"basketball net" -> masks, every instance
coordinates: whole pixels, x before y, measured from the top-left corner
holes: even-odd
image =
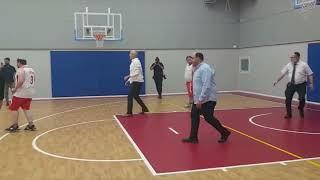
[[[100,48],[103,47],[104,43],[105,34],[102,32],[97,32],[99,33],[95,33],[94,35],[96,42],[96,47]]]
[[[301,7],[302,8],[298,9],[299,13],[303,16],[302,17],[306,19],[313,8],[314,9],[316,6],[316,0],[307,0],[303,2],[302,2]]]

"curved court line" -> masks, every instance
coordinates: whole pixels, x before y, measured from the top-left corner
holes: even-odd
[[[257,117],[266,116],[271,114],[273,113],[264,113],[266,114],[261,114],[250,117],[249,120],[250,123],[259,127],[272,130],[285,132],[292,133],[302,134],[315,135],[320,135],[320,133],[315,133],[309,132],[299,131],[287,130],[275,128],[270,127],[261,125],[256,123],[257,122],[252,121],[255,120],[253,119]]]
[[[143,159],[121,159],[117,160],[101,159],[93,159],[79,158],[75,158],[64,156],[53,154],[45,151],[41,149],[37,146],[37,140],[41,137],[49,133],[57,130],[74,126],[86,124],[93,123],[102,122],[108,120],[106,119],[104,120],[99,120],[84,122],[68,125],[52,129],[45,132],[37,136],[33,139],[32,144],[33,149],[34,149],[39,152],[46,155],[57,158],[71,160],[77,161],[96,162],[123,162],[136,161],[140,161]]]
[[[9,135],[9,133],[8,133],[4,134],[4,135],[0,137],[0,141],[5,138],[5,137]]]
[[[62,114],[78,110],[83,109],[94,107],[105,105],[111,104],[109,105],[111,105],[123,102],[126,102],[124,101],[115,101],[117,102],[112,102],[99,104],[87,106],[80,107],[72,109],[71,109],[64,111],[56,113],[46,116],[40,118],[33,121],[34,122],[35,122],[51,117]],[[0,137],[0,141],[10,134],[11,133],[6,133]],[[24,124],[19,127],[23,127],[29,124],[27,123]]]

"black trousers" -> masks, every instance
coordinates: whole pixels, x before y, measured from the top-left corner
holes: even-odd
[[[130,85],[130,90],[127,99],[127,114],[132,114],[133,104],[133,97],[141,107],[144,112],[148,111],[148,109],[144,103],[139,96],[140,91],[142,84],[141,82],[132,82]]]
[[[219,120],[214,117],[213,112],[214,114],[214,109],[216,105],[216,102],[214,101],[210,101],[203,104],[202,105],[201,109],[198,109],[195,104],[192,105],[191,116],[191,129],[190,138],[198,139],[198,132],[200,121],[200,114],[202,114],[203,115],[205,120],[213,127],[222,135],[229,131],[224,127],[222,125],[219,121]]]
[[[162,88],[163,80],[163,76],[159,77],[155,77],[153,78],[155,83],[158,94],[161,98],[162,94]]]
[[[304,82],[306,83],[296,84],[297,85],[289,83],[288,82],[285,92],[286,99],[285,101],[286,105],[287,115],[292,116],[292,112],[291,105],[293,97],[295,92],[297,92],[299,96],[299,104],[298,108],[301,110],[303,109],[305,105],[306,85],[308,83]]]

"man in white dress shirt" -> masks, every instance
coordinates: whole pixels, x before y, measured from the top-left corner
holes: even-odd
[[[126,116],[132,116],[133,102],[133,97],[141,107],[142,108],[142,112],[139,114],[144,114],[145,112],[149,112],[148,108],[146,106],[139,96],[140,90],[143,83],[144,82],[143,71],[140,60],[137,57],[137,51],[133,50],[131,50],[129,54],[130,60],[131,58],[130,70],[130,74],[126,76],[125,76],[124,80],[126,81],[126,84],[130,84],[130,90],[128,95],[127,110]]]
[[[281,75],[274,84],[274,86],[280,81],[284,78],[284,76],[288,75],[288,83],[285,91],[286,101],[285,99],[287,113],[285,117],[286,119],[290,119],[292,118],[292,114],[291,103],[295,92],[297,92],[299,96],[299,107],[298,105],[299,113],[301,118],[304,118],[304,111],[305,101],[306,91],[307,82],[308,80],[309,84],[310,87],[312,91],[313,89],[313,73],[308,64],[300,60],[300,53],[298,52],[294,52],[294,54],[289,58],[291,58],[291,62],[286,65],[281,71]]]

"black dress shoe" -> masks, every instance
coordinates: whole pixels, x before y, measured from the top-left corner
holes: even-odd
[[[303,109],[299,109],[299,113],[301,118],[304,118],[304,110]]]
[[[144,113],[148,112],[150,111],[148,109],[146,109],[142,110],[139,114],[146,114]]]
[[[285,115],[284,118],[287,119],[291,119],[292,117],[292,115]]]
[[[183,141],[181,142],[186,143],[190,143],[197,144],[198,143],[198,139],[196,138],[185,138],[181,140]]]
[[[220,139],[219,138],[218,143],[225,143],[230,135],[231,133],[232,132],[228,131],[226,133],[222,135]]]

